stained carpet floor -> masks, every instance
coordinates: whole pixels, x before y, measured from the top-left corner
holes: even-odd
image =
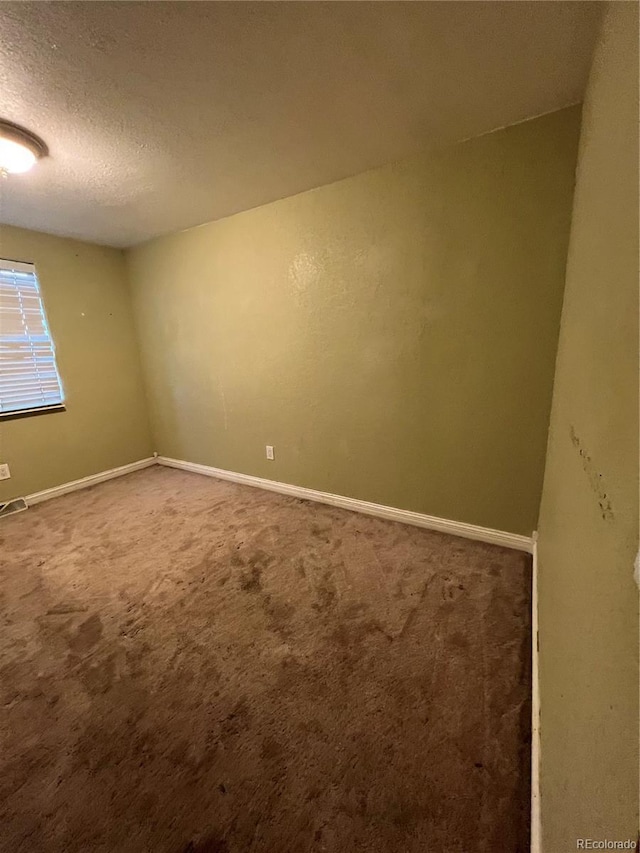
[[[38,506],[0,522],[2,621],[0,657],[0,850],[15,853],[144,853],[301,853],[305,851],[399,853],[514,853],[528,849],[530,638],[530,560],[526,555],[182,472],[155,467]]]

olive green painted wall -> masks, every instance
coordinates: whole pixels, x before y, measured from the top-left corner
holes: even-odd
[[[572,108],[436,152],[407,160],[216,222],[149,242],[127,253],[157,449],[163,455],[481,525],[529,535],[537,523],[569,228],[580,113]],[[276,462],[265,461],[265,444],[276,445]]]
[[[542,774],[541,781],[544,853],[576,850],[576,837],[617,840],[635,839],[638,831],[638,592],[631,575],[638,542],[638,15],[636,4],[615,3],[608,7],[596,52],[585,103],[549,443],[539,530],[539,586]]]
[[[123,253],[117,250],[0,225],[0,257],[35,262],[50,328],[56,347],[58,364],[66,396],[67,412],[0,421],[0,461],[10,463],[12,478],[0,483],[0,500],[25,495],[150,456],[152,451],[145,400]]]

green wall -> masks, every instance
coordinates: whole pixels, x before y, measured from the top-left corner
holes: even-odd
[[[152,241],[127,253],[157,450],[163,455],[527,535],[537,524],[570,220],[580,112],[572,108],[436,152],[417,157],[222,220]],[[265,444],[275,444],[276,462],[265,461]]]
[[[592,69],[585,103],[545,479],[539,529],[539,583],[543,848],[548,853],[576,850],[576,837],[617,840],[635,839],[638,832],[638,592],[631,575],[638,542],[638,5],[613,2],[607,10]]]
[[[25,495],[150,456],[152,451],[147,414],[124,259],[122,251],[6,226],[0,226],[0,256],[15,260],[35,262],[66,397],[67,411],[0,421],[0,461],[10,463],[12,478],[0,483],[0,500]]]

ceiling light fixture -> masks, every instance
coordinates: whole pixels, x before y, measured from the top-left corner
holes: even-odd
[[[26,129],[6,120],[0,118],[0,174],[4,175],[25,172],[32,168],[38,160],[48,154],[48,149],[45,143],[38,137]]]

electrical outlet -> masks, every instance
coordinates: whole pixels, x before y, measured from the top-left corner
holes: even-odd
[[[0,480],[8,479],[11,477],[9,465],[5,463],[0,465]]]
[[[267,444],[266,449],[266,458],[269,460],[274,460],[274,447]]]

